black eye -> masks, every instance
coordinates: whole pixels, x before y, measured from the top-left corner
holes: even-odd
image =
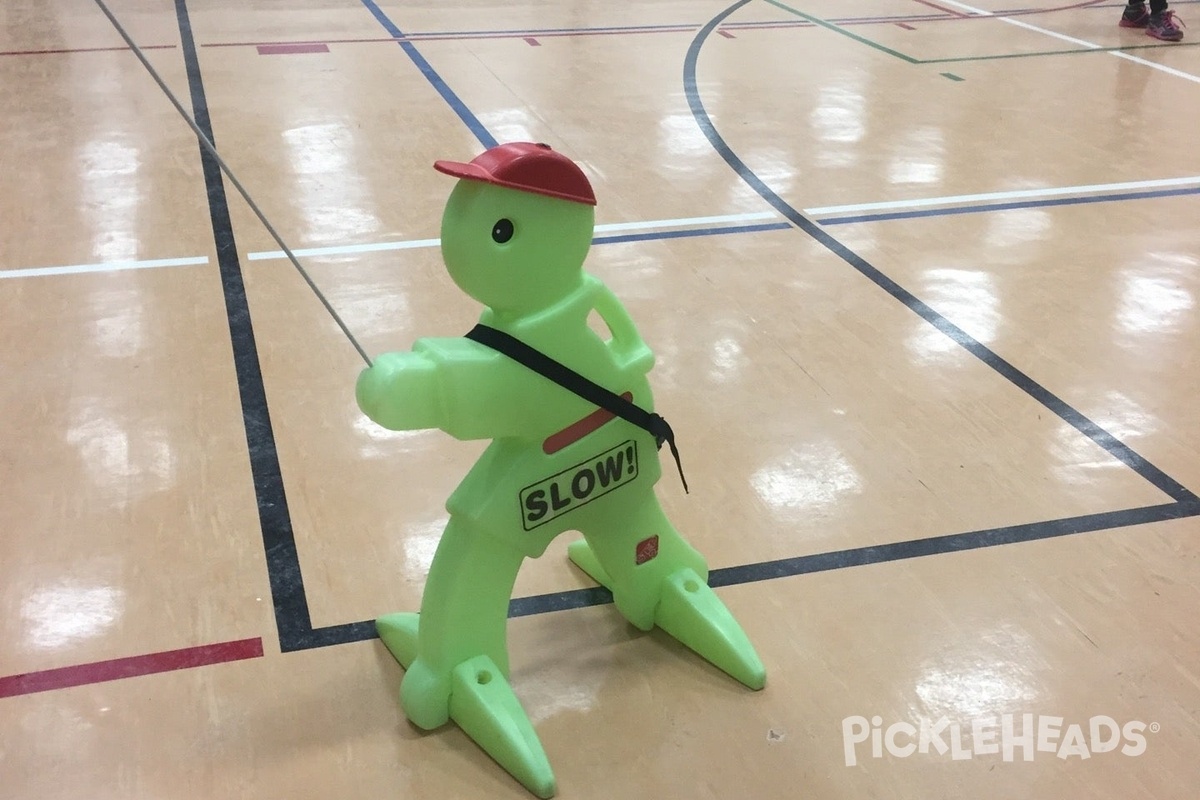
[[[511,220],[505,218],[499,220],[494,224],[491,235],[494,241],[501,244],[508,242],[514,234],[514,226]]]

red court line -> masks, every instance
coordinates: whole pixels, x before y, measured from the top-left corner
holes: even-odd
[[[681,27],[675,28],[662,28],[619,30],[592,30],[563,32],[538,30],[532,31],[509,31],[489,33],[467,33],[459,34],[451,33],[409,34],[402,37],[379,37],[340,39],[332,38],[323,41],[334,44],[383,43],[480,40],[495,39],[514,39],[587,36],[692,32],[700,27]],[[256,47],[266,44],[281,44],[281,42],[218,42],[201,44],[201,47]],[[308,44],[312,42],[301,41],[288,44]]]
[[[942,19],[993,19],[1023,16],[1047,14],[1100,6],[1105,0],[1084,0],[1066,5],[1048,8],[1032,8],[1001,11],[995,11],[986,15],[968,14],[948,9],[927,0],[914,0],[914,1],[930,7],[944,11],[955,16]]]
[[[328,38],[320,41],[308,40],[261,42],[227,42],[202,44],[201,47],[271,47],[285,45],[352,44],[363,43],[392,43],[407,41],[408,37],[403,38],[387,37],[371,37],[369,38]]]
[[[700,29],[700,25],[682,24],[643,27],[558,29],[534,29],[499,31],[481,31],[413,33],[400,37],[384,37],[329,39],[323,41],[334,44],[452,41],[491,39],[514,39],[598,36],[618,36],[669,33],[689,33]],[[938,5],[930,0],[914,0],[943,12],[939,14],[915,14],[832,19],[827,22],[841,26],[997,19],[1003,17],[1034,15],[1078,9],[1100,4],[1105,0],[1083,0],[1067,5],[1050,8],[1031,8],[991,13],[986,16],[967,14]],[[721,27],[731,30],[817,27],[814,23],[800,20],[742,22],[727,23]],[[281,42],[207,42],[200,47],[257,47],[261,45],[285,44]],[[289,44],[315,44],[311,39],[286,43]]]
[[[331,44],[385,43],[476,40],[487,39],[516,39],[600,36],[613,36],[662,33],[690,33],[699,29],[701,25],[665,25],[640,28],[584,28],[571,30],[533,29],[502,31],[412,33],[401,37],[330,38],[321,41]],[[926,21],[952,19],[946,15],[927,15],[868,17],[833,20],[833,24],[848,25],[886,24],[896,21]],[[801,20],[779,20],[773,21],[730,23],[722,27],[733,30],[776,28],[797,28],[818,27],[813,23]],[[314,40],[297,40],[288,42],[237,41],[204,43],[200,47],[255,47],[285,44],[307,45],[321,43]]]
[[[101,52],[127,51],[131,49],[126,46],[114,46],[110,47],[80,48],[51,49],[14,51],[0,51],[0,56],[16,56],[49,55]],[[168,45],[155,45],[141,46],[142,50],[176,49],[179,45],[172,44]]]
[[[261,636],[256,638],[204,645],[175,650],[28,673],[0,678],[0,698],[17,696],[196,667],[263,657],[263,646]]]
[[[521,30],[480,33],[447,33],[409,34],[402,37],[381,37],[338,39],[331,38],[324,41],[333,44],[385,43],[481,40],[496,39],[518,39],[599,36],[614,36],[694,32],[702,26],[657,27],[640,29],[584,29],[568,31],[536,30]],[[803,21],[779,21],[777,22],[749,23],[726,26],[734,29],[753,28],[792,28],[817,27],[814,23]],[[257,47],[281,42],[216,42],[202,44],[201,47]],[[856,21],[844,24],[875,24],[878,20],[872,19],[868,21]],[[947,17],[923,16],[918,19],[944,19]],[[307,41],[288,42],[294,44],[312,44]]]

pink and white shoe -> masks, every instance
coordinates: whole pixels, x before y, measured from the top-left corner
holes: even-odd
[[[1181,27],[1184,23],[1175,16],[1174,11],[1168,10],[1158,15],[1150,15],[1146,25],[1146,34],[1160,40],[1172,42],[1180,41],[1183,37]]]

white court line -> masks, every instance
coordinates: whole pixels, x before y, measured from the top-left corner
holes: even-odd
[[[440,244],[440,239],[423,239],[403,241],[335,246],[301,249],[293,249],[293,254],[297,257],[352,254],[357,253],[435,247]],[[287,257],[283,251],[262,251],[248,253],[248,261],[283,259]]]
[[[978,194],[915,199],[804,209],[805,214],[813,216],[826,216],[834,214],[881,210],[889,210],[992,201],[1028,199],[1088,193],[1153,189],[1200,184],[1200,176],[1105,184],[1019,190]]]
[[[754,212],[741,214],[648,221],[597,225],[594,231],[602,233],[650,229],[659,227],[667,228],[738,222],[758,221],[779,218],[775,212]]]
[[[0,270],[0,279],[78,274],[182,266],[205,265],[210,262],[207,256],[115,262],[52,267],[5,270]]]
[[[1167,73],[1193,82],[1200,83],[1200,77],[1138,57],[1130,55],[1124,52],[1110,51],[1110,55],[1117,57]]]
[[[595,233],[607,233],[658,228],[675,228],[702,225],[778,219],[779,215],[774,212],[753,212],[740,214],[605,224],[595,226]],[[333,246],[292,250],[297,257],[336,255],[435,247],[440,246],[440,238],[391,242]],[[261,251],[248,253],[249,261],[286,259],[284,251]]]
[[[995,17],[1003,22],[1090,49],[1102,49],[1101,45],[1068,36],[1015,19],[1002,16],[998,17],[992,12],[980,9],[952,0],[941,0],[946,5],[953,6],[973,14],[986,17]],[[1195,75],[1118,51],[1108,51],[1108,54],[1120,58],[1200,84],[1200,76]]]

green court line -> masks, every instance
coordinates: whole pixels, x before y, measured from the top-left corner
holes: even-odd
[[[941,75],[955,81],[964,81],[965,79],[961,77],[948,72],[941,73]]]
[[[819,26],[826,28],[867,45],[877,50],[888,54],[912,64],[923,63],[917,59],[856,34],[830,22],[807,14],[776,0],[765,0],[770,4]]]
[[[1200,41],[1199,42],[1173,43],[1104,47],[1016,53],[967,57],[959,57],[919,60],[914,63],[922,64],[942,64],[1031,57],[1086,53],[1183,47],[1200,45]]]
[[[833,23],[810,15],[777,0],[765,0],[767,3],[818,26],[825,28],[914,65],[961,63],[981,61],[1100,52],[1120,52],[1130,50],[1137,50],[1199,46],[1200,42],[1169,43],[1057,50],[962,57],[957,57],[930,59],[918,59],[861,36]],[[1200,2],[1200,0],[1176,0],[1176,2]],[[954,75],[951,79],[965,80]],[[950,78],[949,73],[941,73]]]

